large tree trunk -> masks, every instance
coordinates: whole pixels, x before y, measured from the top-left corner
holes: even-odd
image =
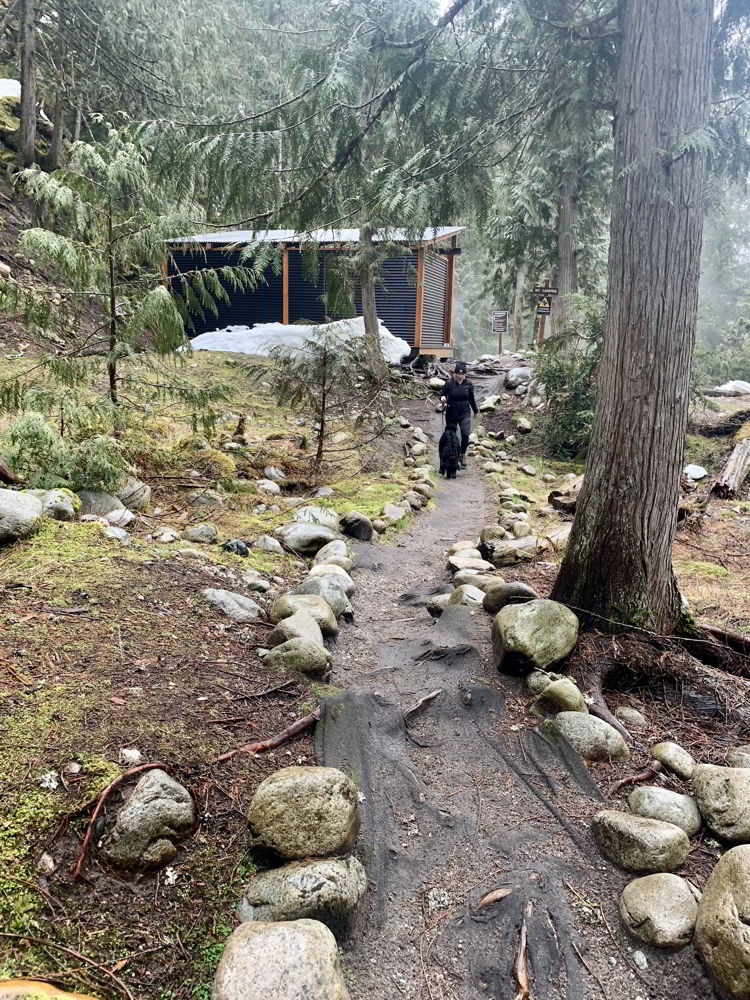
[[[526,269],[525,264],[521,264],[516,272],[514,301],[512,319],[512,324],[514,349],[517,351],[521,348],[523,337],[523,301]]]
[[[558,252],[557,285],[560,293],[553,298],[550,320],[552,334],[558,334],[564,331],[572,319],[569,296],[578,290],[577,250],[575,233],[578,217],[578,172],[574,169],[568,169],[563,172],[558,210],[557,236]]]
[[[375,272],[377,253],[374,245],[372,228],[365,224],[360,230],[360,251],[361,260],[358,276],[360,282],[362,313],[364,322],[366,351],[369,362],[378,370],[383,367],[384,362],[380,340],[376,303],[375,286]]]
[[[36,135],[36,44],[35,25],[36,7],[35,0],[23,0],[21,36],[21,122],[18,160],[21,167],[29,167],[34,163]]]
[[[680,597],[672,569],[672,547],[676,524],[695,326],[702,231],[705,158],[699,151],[678,151],[678,140],[708,124],[713,0],[626,0],[621,20],[622,46],[618,82],[607,318],[596,415],[585,478],[569,546],[552,594],[600,625],[619,621],[666,633],[674,628],[680,615]]]
[[[53,130],[45,165],[48,171],[52,171],[56,170],[60,164],[64,132],[65,105],[62,89],[57,94],[53,118]]]

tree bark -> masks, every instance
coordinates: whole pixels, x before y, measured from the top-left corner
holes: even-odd
[[[521,347],[523,338],[523,301],[526,270],[525,264],[521,264],[518,268],[516,273],[514,302],[512,318],[512,325],[514,341],[514,348],[517,352]]]
[[[583,618],[605,627],[614,620],[668,634],[677,624],[682,606],[672,567],[672,547],[676,526],[697,307],[699,267],[702,238],[705,158],[701,151],[676,151],[678,139],[706,125],[709,113],[713,0],[626,0],[621,18],[622,46],[618,78],[607,317],[596,414],[585,478],[566,555],[552,597],[584,612]]]
[[[376,303],[374,272],[377,252],[374,245],[372,228],[364,224],[360,230],[360,248],[361,262],[358,275],[360,285],[362,310],[365,332],[365,342],[368,361],[374,366],[374,370],[378,371],[384,366],[384,362],[380,340]]]
[[[36,0],[23,0],[21,35],[21,122],[18,161],[22,168],[30,167],[34,163],[35,157],[36,129],[36,35],[35,30]]]
[[[552,334],[561,334],[572,320],[569,296],[578,291],[577,250],[575,232],[578,216],[578,170],[568,169],[563,172],[558,210],[557,236],[558,254],[557,283],[559,294],[553,298],[550,320]]]
[[[57,94],[53,118],[53,130],[45,166],[50,172],[55,170],[59,167],[60,163],[64,133],[64,126],[65,104],[62,89]]]
[[[117,332],[116,270],[115,263],[113,221],[113,213],[111,203],[108,208],[107,221],[107,235],[109,286],[109,355],[107,363],[109,393],[110,401],[116,408],[119,403],[117,387],[117,374],[116,351],[118,341]]]
[[[750,437],[737,443],[728,461],[713,487],[711,492],[723,499],[731,499],[736,495],[750,471]]]

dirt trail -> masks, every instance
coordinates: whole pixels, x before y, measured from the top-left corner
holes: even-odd
[[[517,981],[518,954],[522,925],[526,925],[528,946],[525,959],[535,1000],[579,1000],[601,996],[614,1000],[710,998],[712,991],[689,947],[674,958],[643,947],[650,965],[644,972],[634,967],[631,943],[619,927],[616,904],[626,878],[599,858],[589,834],[590,816],[603,805],[600,792],[581,759],[521,723],[526,696],[520,682],[497,675],[489,655],[489,618],[481,609],[451,608],[435,624],[421,604],[448,576],[444,552],[454,540],[473,537],[495,514],[480,474],[471,467],[455,481],[439,483],[436,508],[421,515],[393,545],[360,546],[354,623],[337,645],[333,682],[345,690],[329,700],[317,736],[318,760],[353,773],[361,790],[363,819],[361,851],[370,879],[368,904],[344,961],[355,1000],[474,1000],[479,997],[530,1000]],[[439,429],[435,415],[421,408],[418,422],[436,439]],[[427,694],[441,691],[405,724],[403,714]],[[502,890],[495,901],[480,902],[494,890]]]

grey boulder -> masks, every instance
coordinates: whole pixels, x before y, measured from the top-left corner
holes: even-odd
[[[123,486],[113,491],[114,496],[120,499],[124,506],[133,511],[142,511],[148,508],[151,500],[151,486],[133,476],[129,476]]]
[[[611,862],[628,871],[637,872],[670,872],[681,866],[689,855],[690,843],[684,830],[670,823],[645,818],[613,810],[603,810],[594,816],[592,827],[594,839],[601,853]]]
[[[335,576],[338,580],[344,591],[348,597],[352,596],[356,589],[354,582],[348,572],[342,567],[336,564],[324,562],[315,563],[310,569],[306,579],[328,576]]]
[[[588,714],[588,705],[577,684],[570,677],[561,677],[546,684],[539,699],[541,704],[550,706],[557,712],[571,712]]]
[[[126,507],[118,497],[105,491],[93,490],[82,490],[78,493],[78,497],[81,502],[80,514],[103,517],[115,510],[121,510]]]
[[[634,731],[642,731],[648,728],[648,722],[641,712],[636,709],[625,706],[621,706],[616,709],[615,714],[616,718],[627,728]]]
[[[323,647],[323,637],[321,629],[317,622],[307,611],[299,610],[293,614],[283,619],[271,630],[266,639],[268,647],[273,648],[294,638],[303,638],[319,646]]]
[[[228,939],[214,979],[212,1000],[349,1000],[349,995],[342,976],[336,941],[331,931],[319,921],[303,919],[295,921],[274,923],[256,922],[243,922]]]
[[[260,535],[252,544],[252,548],[258,551],[270,552],[280,554],[284,551],[280,542],[276,539],[269,535]]]
[[[496,614],[503,609],[506,605],[522,603],[532,600],[540,599],[538,594],[528,585],[518,582],[505,583],[501,580],[495,585],[487,588],[483,606],[485,610],[492,614]]]
[[[534,560],[550,547],[549,539],[532,535],[528,535],[524,537],[507,540],[497,540],[490,543],[486,546],[488,558],[494,566],[502,566],[511,565],[519,561]]]
[[[434,618],[439,618],[451,602],[451,598],[452,594],[447,593],[443,594],[437,594],[430,598],[425,605],[427,612]]]
[[[652,947],[665,948],[678,948],[689,944],[692,940],[697,918],[699,893],[683,878],[669,873],[655,873],[634,880],[626,886],[620,897],[620,913],[624,924],[633,935]]]
[[[332,574],[309,577],[290,591],[290,595],[316,595],[323,599],[330,607],[336,618],[351,618],[353,614],[353,609],[344,588],[343,579]]]
[[[43,513],[43,505],[39,498],[30,494],[11,490],[0,489],[0,544],[19,540],[35,532],[41,525]]]
[[[293,516],[295,521],[317,525],[321,525],[330,529],[335,532],[339,529],[339,517],[336,511],[323,507],[315,505],[307,505],[296,508]]]
[[[335,616],[331,607],[325,599],[317,594],[287,594],[278,598],[271,607],[269,616],[272,623],[277,624],[299,612],[307,613],[318,625],[323,635],[333,636],[338,633],[339,627]]]
[[[211,508],[212,509],[222,508],[224,505],[224,500],[221,494],[213,490],[206,489],[204,490],[196,490],[189,494],[188,498],[188,502],[191,506]]]
[[[322,548],[336,539],[336,533],[329,527],[300,521],[283,525],[275,530],[275,534],[285,547],[302,555],[314,555]]]
[[[74,501],[75,494],[66,489],[54,489],[50,490],[34,490],[29,492],[38,497],[42,504],[42,512],[44,516],[61,521],[71,521],[75,519],[76,511]]]
[[[239,623],[249,622],[257,619],[261,613],[262,609],[255,601],[241,594],[222,589],[208,588],[202,591],[202,595],[208,602],[216,607],[231,619]]]
[[[365,869],[355,857],[343,859],[327,859],[289,864],[281,868],[266,871],[254,877],[247,886],[239,907],[239,915],[242,920],[276,922],[308,918],[318,920],[328,926],[335,935],[345,937],[352,929],[359,906],[366,892],[367,881]]]
[[[448,603],[452,605],[461,605],[471,607],[478,607],[482,605],[484,594],[482,590],[470,584],[464,584],[457,587],[449,597]]]
[[[727,751],[726,762],[728,766],[742,768],[750,768],[750,745],[744,745]]]
[[[557,714],[552,721],[553,730],[565,739],[585,760],[594,761],[625,760],[629,758],[629,749],[621,734],[609,724],[595,716],[577,711],[565,711]],[[549,688],[544,691],[545,697]]]
[[[263,660],[264,666],[283,671],[292,671],[314,676],[326,674],[330,661],[330,654],[323,646],[306,638],[294,637],[270,649]]]
[[[349,547],[346,541],[340,538],[335,538],[330,540],[318,550],[313,559],[313,566],[318,565],[323,563],[337,565],[348,573],[353,568],[354,562],[350,555]]]
[[[495,661],[498,668],[503,668],[507,661],[520,661],[529,668],[544,669],[566,657],[573,649],[577,640],[579,623],[575,614],[562,604],[551,600],[537,599],[523,604],[506,605],[494,618],[492,632],[492,642]]]
[[[110,862],[121,867],[147,870],[160,867],[173,859],[177,852],[176,842],[185,837],[192,828],[195,816],[193,800],[189,792],[163,770],[155,769],[145,774],[138,782],[124,806],[119,810],[114,826],[103,847],[103,852]]]
[[[202,523],[190,526],[182,532],[182,539],[193,543],[206,544],[210,544],[215,543],[218,539],[218,532],[215,526],[209,523]]]
[[[251,831],[255,842],[290,860],[311,857],[322,857],[347,853],[354,847],[360,823],[356,785],[339,769],[327,767],[295,767],[279,769],[261,782],[250,804],[248,815]]]
[[[371,541],[374,531],[371,520],[364,514],[358,511],[350,511],[340,517],[339,521],[340,529],[347,535],[363,541]]]
[[[699,905],[695,937],[696,948],[718,984],[731,1000],[750,1000],[750,844],[731,849],[719,859],[704,887],[702,899]]]
[[[682,828],[689,837],[695,835],[703,825],[702,818],[695,800],[691,796],[685,795],[657,786],[639,786],[631,792],[628,801],[631,811],[638,815],[671,823]]]
[[[698,764],[693,771],[692,784],[698,807],[705,820],[708,827],[716,836],[732,844],[741,844],[750,843],[750,769],[726,767],[704,764]]]

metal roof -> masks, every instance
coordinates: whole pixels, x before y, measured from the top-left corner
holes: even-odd
[[[333,243],[357,243],[359,239],[359,229],[321,229],[304,232],[289,230],[269,230],[261,231],[235,230],[207,233],[176,238],[166,242],[182,244],[188,243],[213,244],[291,243],[295,244],[308,243],[328,244]],[[393,242],[426,244],[456,236],[464,231],[464,227],[438,227],[424,230],[421,238],[414,238],[404,229],[380,230],[375,233],[373,238],[375,242],[389,241]]]

